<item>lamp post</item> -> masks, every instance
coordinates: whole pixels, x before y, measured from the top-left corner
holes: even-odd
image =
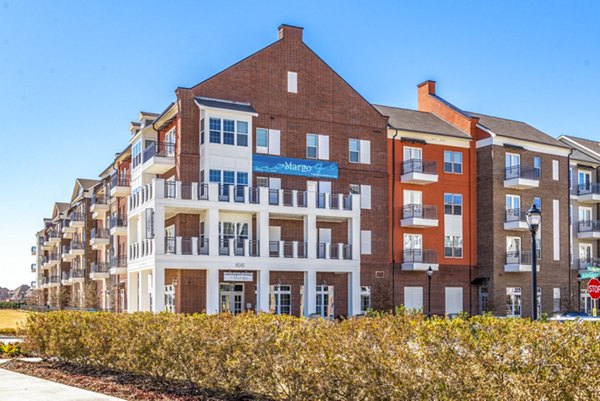
[[[431,266],[430,265],[427,271],[428,279],[428,310],[427,317],[429,318],[431,315],[431,281],[433,273],[433,270]]]
[[[541,212],[534,203],[526,213],[526,218],[531,234],[532,263],[532,311],[531,315],[533,320],[537,320],[537,256],[536,233],[539,227],[541,220]]]
[[[582,277],[580,273],[577,275],[578,287],[578,291],[577,295],[578,299],[578,312],[581,312],[581,283]]]

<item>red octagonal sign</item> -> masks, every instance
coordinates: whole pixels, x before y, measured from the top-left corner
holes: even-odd
[[[600,281],[596,278],[592,278],[594,279],[589,280],[587,288],[588,292],[588,293],[592,299],[596,300],[600,298]]]

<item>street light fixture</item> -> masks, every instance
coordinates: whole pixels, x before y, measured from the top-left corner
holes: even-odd
[[[526,218],[531,234],[532,263],[532,320],[537,320],[537,251],[536,236],[541,220],[541,212],[534,202],[531,207],[526,213]]]
[[[430,265],[427,271],[428,279],[428,310],[427,317],[429,318],[431,315],[431,281],[433,273],[433,270],[431,266]]]

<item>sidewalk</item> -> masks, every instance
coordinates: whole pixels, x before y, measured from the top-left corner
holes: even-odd
[[[26,375],[5,370],[0,368],[0,399],[3,401],[122,401],[121,399],[85,390],[72,387],[58,383]]]

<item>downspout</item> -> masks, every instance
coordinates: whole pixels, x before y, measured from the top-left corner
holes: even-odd
[[[395,312],[395,263],[396,265],[395,256],[395,194],[396,172],[396,145],[395,141],[398,134],[398,129],[395,129],[395,133],[392,139],[392,195],[391,199],[392,209],[391,213],[392,225],[391,239],[392,243],[392,304],[393,312]]]
[[[571,188],[572,184],[571,179],[571,172],[570,162],[573,149],[571,148],[568,157],[567,155],[568,177],[568,184],[567,188],[568,198],[568,250],[568,291],[570,296],[569,299],[569,309],[573,309],[573,303],[574,301],[572,287],[572,269],[571,265],[572,261],[572,244],[571,237],[573,234],[572,220],[571,213]],[[580,297],[580,294],[577,294],[577,297]]]

